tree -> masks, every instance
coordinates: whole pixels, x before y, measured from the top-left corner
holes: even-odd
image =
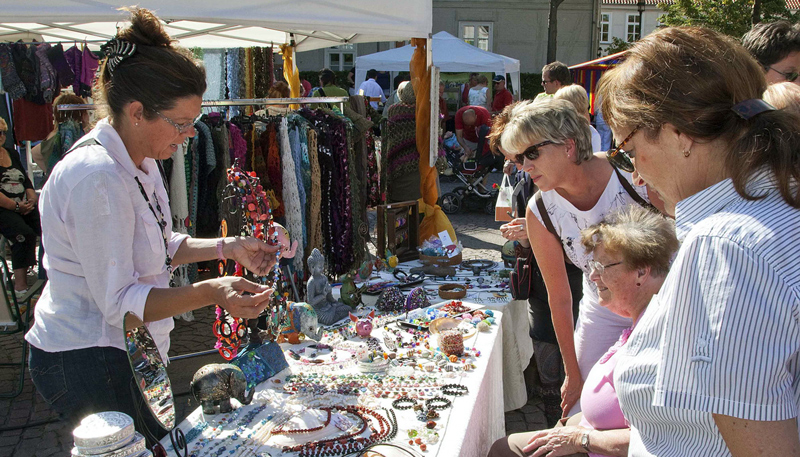
[[[564,0],[549,0],[548,32],[547,55],[547,64],[556,61],[557,45],[557,9]]]
[[[762,21],[772,21],[780,19],[785,19],[795,22],[799,19],[797,14],[793,14],[787,9],[785,0],[675,0],[673,4],[660,3],[657,7],[666,12],[659,19],[664,26],[679,26],[690,25],[707,27],[740,39],[755,23]]]
[[[618,37],[613,37],[611,42],[606,49],[606,55],[610,55],[626,50],[631,47],[632,43],[624,40]]]

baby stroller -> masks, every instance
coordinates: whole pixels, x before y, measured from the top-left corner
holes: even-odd
[[[464,184],[442,195],[439,200],[439,205],[446,214],[456,214],[462,209],[484,210],[488,214],[493,214],[498,192],[496,189],[487,189],[482,182],[484,178],[493,168],[492,163],[469,161],[462,163],[461,158],[463,154],[460,148],[456,149],[458,144],[446,141],[443,144],[446,160],[452,172],[451,178]]]

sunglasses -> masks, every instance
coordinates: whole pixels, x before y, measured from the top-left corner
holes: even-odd
[[[772,67],[767,67],[767,68],[772,70],[781,75],[789,82],[794,82],[800,75],[800,73],[796,72],[797,71],[791,72],[783,72],[776,69]]]
[[[628,152],[622,149],[638,130],[639,126],[637,125],[630,133],[615,149],[607,151],[606,156],[610,163],[617,168],[630,173],[634,172],[635,170],[634,166],[631,160],[633,156]]]
[[[524,150],[522,153],[515,155],[515,160],[519,165],[523,165],[526,158],[532,161],[537,159],[540,154],[538,149],[541,147],[552,144],[556,144],[553,141],[547,140],[533,145]]]

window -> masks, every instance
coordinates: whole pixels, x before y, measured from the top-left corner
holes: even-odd
[[[611,36],[610,27],[611,29],[611,13],[601,13],[600,30],[600,43],[610,43],[612,37]]]
[[[349,71],[354,65],[356,54],[355,46],[352,43],[329,48],[326,49],[326,54],[325,58],[326,62],[326,67],[334,71]]]
[[[459,28],[460,38],[469,44],[477,47],[480,49],[491,52],[492,51],[493,31],[493,23],[475,22],[459,22]]]
[[[626,38],[628,42],[633,42],[638,40],[641,35],[641,31],[638,14],[627,14],[626,28],[627,32],[626,34]]]

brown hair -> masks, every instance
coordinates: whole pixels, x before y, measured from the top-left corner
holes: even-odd
[[[282,81],[277,81],[279,82],[274,83],[272,87],[268,90],[268,98],[290,98],[290,90],[289,86],[286,82]]]
[[[518,101],[506,106],[506,107],[492,119],[492,129],[487,138],[491,152],[496,155],[502,155],[502,151],[500,149],[502,133],[512,116],[512,111],[515,107],[525,105],[532,103],[528,100]]]
[[[60,110],[56,107],[59,105],[72,104],[86,104],[86,101],[82,97],[69,93],[63,93],[56,98],[53,102],[53,110],[54,120],[57,125],[68,120],[73,120],[81,124],[84,111],[80,110]]]
[[[800,147],[799,117],[786,111],[765,112],[746,120],[738,116],[731,108],[741,101],[760,98],[766,87],[765,75],[759,65],[742,46],[732,39],[712,30],[698,27],[673,27],[659,30],[642,39],[629,49],[624,62],[606,74],[600,81],[599,90],[604,118],[611,128],[619,131],[630,130],[637,126],[651,139],[657,138],[661,125],[669,122],[679,131],[698,141],[722,140],[730,146],[720,156],[738,194],[747,199],[756,199],[744,189],[750,177],[760,168],[767,167],[776,175],[779,189],[784,200],[793,207],[800,207],[800,196],[790,189],[800,178],[800,156],[797,152]]]
[[[175,46],[159,20],[151,11],[143,8],[130,7],[122,9],[131,13],[131,25],[117,32],[116,37],[137,45],[135,54],[121,61],[116,67],[112,75],[107,65],[108,59],[103,60],[93,94],[94,98],[108,107],[108,115],[113,119],[122,115],[123,107],[133,101],[140,101],[144,107],[144,114],[147,119],[154,119],[156,111],[172,109],[178,99],[190,96],[202,97],[206,88],[205,71],[201,63],[195,60],[188,50]]]
[[[665,276],[668,272],[672,255],[678,250],[679,244],[676,233],[674,222],[655,212],[647,210],[638,205],[630,205],[610,215],[603,221],[581,231],[581,242],[588,252],[593,252],[601,242],[605,250],[612,254],[620,254],[629,270],[650,267],[654,275]]]

